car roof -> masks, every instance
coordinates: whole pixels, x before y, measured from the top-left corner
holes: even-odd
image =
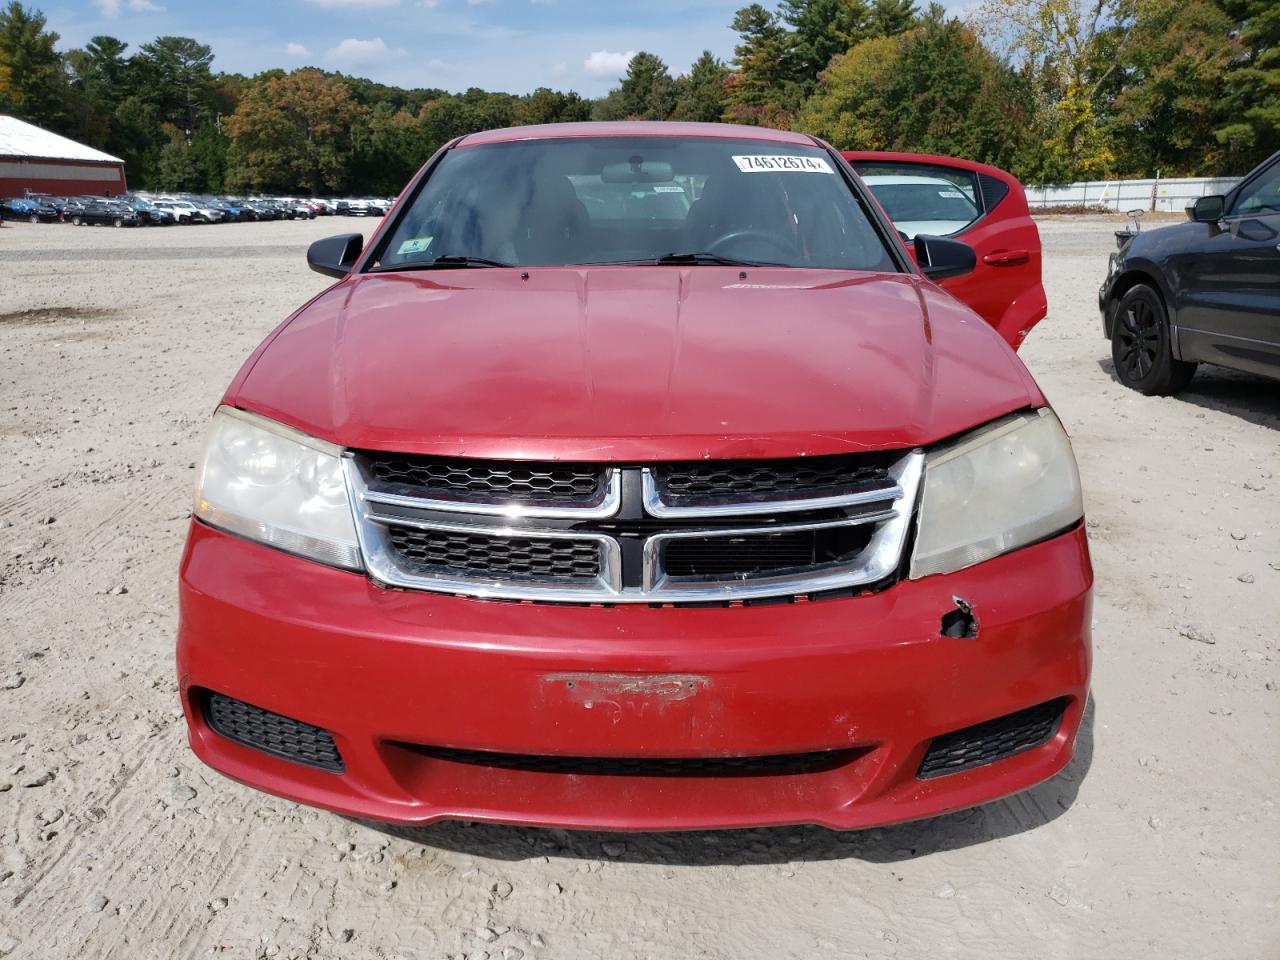
[[[808,146],[816,146],[815,140],[805,134],[743,125],[665,121],[609,121],[534,125],[504,128],[466,135],[457,146],[471,146],[536,139],[645,136],[725,138]]]

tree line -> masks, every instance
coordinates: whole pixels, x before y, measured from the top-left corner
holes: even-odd
[[[123,158],[133,187],[204,192],[396,193],[435,149],[459,134],[518,124],[637,118],[732,122],[792,129],[821,136],[840,149],[898,150],[958,155],[1002,166],[1032,184],[1121,177],[1239,174],[1280,147],[1280,4],[1272,0],[986,0],[964,19],[951,17],[936,3],[921,11],[911,0],[782,0],[774,9],[755,3],[738,10],[731,24],[740,39],[728,64],[705,51],[685,74],[674,75],[660,57],[648,52],[636,53],[618,87],[598,100],[542,87],[524,96],[473,89],[460,94],[432,88],[404,89],[318,69],[268,70],[253,76],[213,71],[213,50],[192,38],[163,36],[132,51],[116,37],[96,36],[82,48],[61,52],[43,14],[14,0],[0,10],[0,109]]]

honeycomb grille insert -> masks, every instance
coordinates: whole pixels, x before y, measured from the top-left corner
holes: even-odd
[[[1056,731],[1067,701],[1059,699],[934,738],[920,766],[918,778],[927,779],[974,768],[1013,756],[1041,745],[1048,741]]]
[[[601,575],[601,552],[597,542],[588,540],[483,535],[399,526],[388,526],[388,538],[391,546],[402,560],[418,568],[440,573],[474,577],[493,575],[518,579],[591,580]]]
[[[881,455],[863,454],[765,460],[707,461],[685,462],[655,465],[654,472],[657,488],[664,502],[674,505],[694,505],[701,501],[732,499],[746,500],[785,499],[832,496],[878,487],[890,487],[894,483],[889,473],[890,458]]]
[[[344,763],[330,733],[323,729],[254,706],[214,692],[206,692],[203,703],[204,717],[210,728],[220,736],[277,757],[332,772],[344,772]]]
[[[561,503],[570,504],[592,501],[602,494],[606,479],[605,469],[599,464],[544,464],[513,461],[489,461],[367,454],[366,459],[371,475],[380,482],[410,487],[425,497],[440,496],[509,503]]]
[[[582,757],[512,754],[404,744],[399,744],[419,754],[437,760],[507,770],[561,775],[677,778],[682,777],[707,778],[781,776],[821,772],[845,765],[863,754],[864,750],[846,749],[794,754],[747,757],[659,758],[655,757],[633,758]]]

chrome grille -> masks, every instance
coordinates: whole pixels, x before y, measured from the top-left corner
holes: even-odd
[[[515,495],[503,498],[492,484],[478,498],[474,487],[463,494],[404,482],[406,475],[386,468],[402,458],[351,453],[344,462],[366,566],[374,579],[391,586],[490,598],[590,603],[729,602],[816,594],[882,584],[899,569],[923,467],[923,453],[915,450],[861,455],[700,464],[572,465],[568,470],[597,478],[594,493],[573,503]],[[555,465],[519,466],[493,460],[464,475],[489,483],[494,476],[545,476]]]

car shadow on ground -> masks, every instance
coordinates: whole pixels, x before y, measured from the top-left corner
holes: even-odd
[[[1258,375],[1205,364],[1201,364],[1187,388],[1175,395],[1174,399],[1207,409],[1228,413],[1255,424],[1280,429],[1280,385],[1276,380]],[[1109,358],[1098,359],[1099,368],[1117,383],[1113,361]]]
[[[841,833],[815,826],[735,830],[621,834],[596,831],[573,831],[452,822],[444,822],[422,827],[405,827],[358,820],[366,827],[408,841],[452,852],[507,861],[553,857],[676,866],[745,865],[783,864],[854,858],[875,863],[892,863],[989,842],[1038,828],[1064,814],[1073,804],[1092,763],[1095,704],[1092,697],[1085,707],[1073,761],[1057,776],[1024,792],[984,806],[944,816],[893,826]]]

